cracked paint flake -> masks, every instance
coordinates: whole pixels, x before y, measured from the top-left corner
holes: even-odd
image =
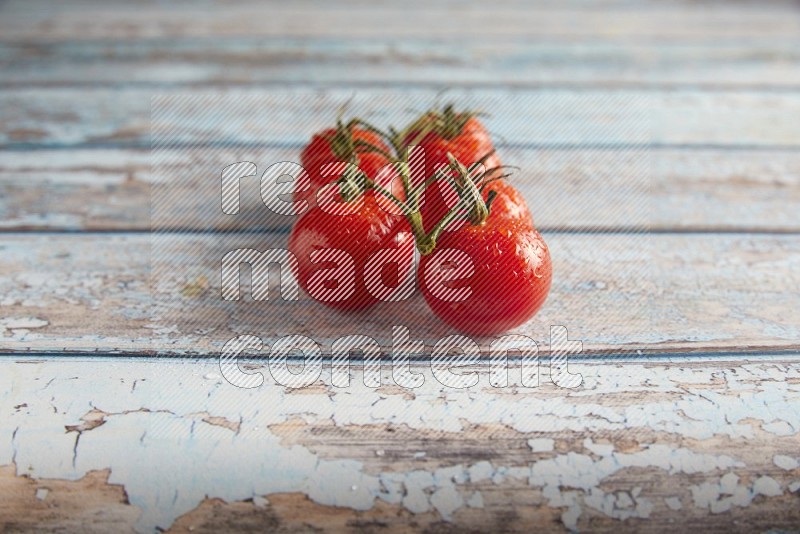
[[[301,492],[317,503],[368,511],[377,499],[402,506],[414,514],[435,511],[448,521],[462,508],[484,506],[482,494],[468,489],[466,483],[498,484],[515,479],[541,489],[549,506],[563,509],[562,520],[567,528],[575,528],[586,507],[618,520],[651,515],[653,500],[636,489],[603,492],[599,486],[611,476],[629,468],[652,468],[669,474],[726,473],[717,481],[692,486],[693,505],[718,513],[734,506],[748,506],[754,495],[777,496],[783,493],[777,480],[764,475],[753,482],[751,490],[731,470],[745,466],[735,458],[656,443],[640,443],[638,451],[624,452],[586,437],[582,443],[588,454],[555,452],[555,439],[539,437],[527,440],[531,452],[550,453],[521,465],[499,465],[486,461],[435,469],[377,473],[366,472],[361,461],[323,458],[301,445],[286,445],[268,428],[297,416],[309,424],[327,420],[338,426],[401,424],[411,429],[460,431],[465,424],[504,423],[513,430],[543,432],[632,430],[637,428],[664,431],[687,438],[750,435],[754,423],[766,431],[775,414],[792,420],[797,387],[786,381],[776,383],[769,393],[752,389],[752,384],[735,377],[728,382],[729,395],[714,394],[701,387],[713,378],[709,373],[688,372],[664,367],[657,371],[633,364],[601,381],[586,372],[588,387],[604,391],[610,382],[635,391],[643,381],[673,395],[663,400],[629,406],[603,406],[586,399],[586,389],[550,398],[499,394],[495,391],[440,391],[430,380],[412,396],[373,391],[357,384],[349,389],[296,395],[276,386],[246,391],[204,378],[212,371],[207,364],[185,365],[97,364],[91,377],[81,378],[88,368],[79,362],[58,362],[58,373],[48,378],[41,372],[57,365],[52,362],[40,367],[33,365],[0,375],[0,405],[9,416],[0,419],[0,464],[16,463],[18,473],[38,478],[79,479],[89,471],[110,469],[109,483],[123,485],[131,503],[143,511],[136,528],[144,533],[166,527],[208,497],[234,501],[252,499],[256,507],[274,493]],[[679,497],[664,499],[670,509],[681,504]],[[738,387],[747,398],[745,403],[734,393]],[[744,369],[755,375],[760,367],[753,365]],[[690,392],[692,382],[701,386],[697,393]],[[640,383],[629,378],[640,372]],[[785,457],[774,461],[789,466]]]
[[[753,484],[753,495],[763,495],[769,497],[782,495],[783,491],[779,483],[773,478],[769,476],[761,476]]]
[[[16,329],[34,329],[44,327],[50,323],[46,320],[33,317],[13,317],[9,318],[0,319],[0,327],[11,330]]]
[[[554,448],[554,440],[549,438],[537,438],[528,440],[528,445],[532,452],[551,452]]]
[[[792,457],[784,455],[775,455],[773,458],[773,463],[778,467],[784,470],[790,471],[796,469],[800,466],[800,462],[796,459]]]
[[[726,495],[732,495],[735,493],[738,486],[739,478],[734,472],[729,472],[721,477],[719,485],[720,489],[720,493]]]
[[[491,478],[494,473],[494,470],[491,463],[487,461],[482,461],[470,467],[468,471],[469,479],[472,482],[480,482]]]
[[[464,502],[463,498],[453,485],[447,484],[436,489],[433,493],[430,498],[431,505],[435,508],[446,521],[451,521],[454,512],[464,506]]]
[[[739,483],[739,477],[730,471],[720,479],[719,484],[709,481],[690,487],[694,503],[698,507],[707,509],[713,514],[725,513],[735,506],[746,507],[750,505],[754,497],[761,495],[768,497],[775,497],[784,495],[780,485],[774,478],[767,476],[762,476],[756,479],[750,486]]]
[[[484,502],[482,494],[476,490],[469,498],[466,502],[466,505],[471,508],[484,508]]]
[[[583,443],[584,447],[595,454],[602,456],[608,456],[614,452],[614,448],[613,444],[604,444],[594,443],[591,438],[586,438]]]

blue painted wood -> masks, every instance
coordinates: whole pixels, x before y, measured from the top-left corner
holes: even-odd
[[[342,106],[349,103],[349,110],[382,126],[405,124],[437,101],[438,90],[414,88],[321,88],[304,85],[289,88],[184,90],[131,88],[107,89],[44,89],[0,91],[0,147],[12,148],[67,147],[151,147],[151,127],[158,142],[215,146],[301,146],[313,131],[328,126]],[[800,93],[754,93],[730,91],[680,91],[602,90],[473,88],[451,90],[438,100],[453,101],[461,107],[484,110],[490,115],[484,120],[500,146],[603,148],[607,149],[656,146],[728,147],[734,149],[800,147],[800,134],[794,118],[800,114]]]
[[[625,42],[595,38],[571,40],[545,39],[532,35],[519,39],[500,35],[481,39],[458,37],[446,40],[422,36],[411,39],[391,38],[284,38],[276,37],[153,39],[84,41],[78,40],[37,41],[33,43],[0,42],[0,61],[6,65],[0,87],[58,86],[143,86],[158,89],[174,86],[235,85],[259,86],[292,83],[312,83],[330,85],[390,84],[394,87],[413,85],[446,87],[461,86],[624,88],[734,88],[752,90],[787,90],[800,88],[800,46],[795,41],[763,38],[743,44],[739,38],[712,42],[651,42],[644,40]]]

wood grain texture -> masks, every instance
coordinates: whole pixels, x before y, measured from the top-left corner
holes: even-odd
[[[622,0],[569,0],[544,6],[513,0],[481,4],[408,0],[401,5],[355,0],[336,5],[319,0],[278,3],[246,2],[0,0],[0,416],[0,532],[173,532],[535,532],[793,531],[800,522],[800,315],[800,236],[796,213],[800,200],[800,19],[795,1],[758,2]],[[363,315],[338,315],[308,300],[225,303],[218,298],[221,255],[235,247],[283,247],[287,234],[268,230],[288,222],[263,216],[254,180],[243,184],[243,216],[219,215],[216,194],[221,166],[247,158],[264,167],[295,156],[312,131],[329,123],[342,102],[380,124],[405,122],[446,86],[457,102],[485,108],[505,162],[523,167],[517,177],[555,260],[555,285],[542,313],[518,330],[540,342],[542,376],[536,389],[517,386],[489,387],[485,364],[473,366],[482,383],[463,390],[441,387],[427,365],[414,365],[426,382],[414,390],[392,385],[392,369],[384,365],[382,387],[366,388],[356,361],[348,388],[332,386],[329,360],[318,383],[300,390],[277,385],[262,359],[251,358],[241,366],[266,378],[260,388],[239,389],[224,381],[216,356],[231,337],[250,332],[270,345],[284,334],[308,334],[328,353],[333,339],[345,334],[371,334],[389,352],[392,325],[403,324],[429,349],[449,331],[432,319],[420,297]],[[549,325],[565,325],[585,355],[570,357],[570,370],[584,379],[577,389],[558,388],[549,381]],[[151,195],[170,210],[151,212]],[[148,234],[151,223],[171,233]]]
[[[222,301],[219,292],[221,258],[229,251],[241,248],[285,248],[286,233],[256,233],[252,234],[66,235],[4,235],[1,240],[0,289],[4,314],[0,353],[57,353],[218,354],[223,344],[243,332],[261,337],[268,346],[283,335],[308,334],[328,352],[333,340],[346,334],[368,334],[389,351],[394,325],[408,326],[414,339],[423,339],[429,346],[452,331],[432,318],[419,294],[406,302],[384,304],[365,314],[340,314],[302,296],[296,301],[279,299],[275,291],[268,301]],[[582,340],[584,352],[725,352],[758,348],[797,349],[798,333],[800,239],[796,235],[714,234],[591,234],[545,233],[554,263],[554,282],[547,304],[532,321],[516,330],[538,341],[543,355],[547,352],[551,325],[567,326],[571,339]],[[250,294],[247,274],[242,277],[245,296]],[[491,338],[478,341],[486,350]]]
[[[156,89],[174,86],[198,88],[210,86],[271,86],[292,83],[350,86],[376,84],[438,86],[442,87],[486,85],[550,87],[559,86],[590,88],[724,88],[757,90],[792,89],[800,87],[800,46],[797,42],[762,38],[748,41],[682,42],[620,42],[607,39],[552,40],[531,34],[522,38],[500,36],[484,39],[458,37],[444,40],[433,35],[412,40],[387,36],[376,38],[287,38],[265,37],[233,38],[170,38],[88,41],[81,39],[52,41],[0,42],[0,62],[5,71],[0,86],[8,88],[91,86],[142,86]]]
[[[144,150],[60,150],[56,151],[0,151],[0,225],[3,229],[46,230],[149,230],[150,223],[151,185],[149,152]]]
[[[759,231],[788,232],[800,229],[795,210],[800,203],[800,153],[781,150],[736,151],[705,149],[612,150],[507,148],[500,150],[505,163],[521,167],[511,180],[527,199],[539,228],[545,231],[577,229],[683,231]],[[32,230],[106,231],[147,230],[152,228],[175,230],[257,230],[284,227],[294,219],[271,214],[261,203],[257,180],[271,163],[298,160],[298,148],[244,148],[240,149],[187,149],[172,155],[169,172],[153,176],[149,151],[138,149],[109,149],[0,151],[0,229],[7,231]],[[242,181],[242,210],[239,216],[223,215],[219,208],[219,174],[226,165],[243,160],[253,161],[258,166],[258,176]],[[170,216],[151,217],[152,194],[171,198]]]
[[[53,5],[49,2],[17,0],[4,3],[0,29],[5,40],[35,41],[70,38],[91,39],[137,39],[155,37],[290,36],[337,37],[448,37],[470,35],[477,39],[496,36],[563,38],[591,38],[657,40],[690,40],[712,42],[718,39],[747,39],[763,37],[792,40],[800,33],[800,21],[796,16],[796,5],[791,2],[772,2],[755,4],[716,2],[677,2],[673,3],[613,1],[594,5],[584,2],[532,6],[517,1],[480,5],[453,2],[443,5],[415,1],[408,5],[387,4],[359,1],[338,5],[315,1],[266,4],[253,1],[234,4],[223,2],[204,3],[202,10],[189,1],[126,3],[119,5],[98,1]]]
[[[106,89],[11,90],[0,92],[0,148],[35,147],[137,146],[141,147],[203,143],[215,146],[235,145],[299,145],[307,140],[309,133],[327,126],[343,104],[350,102],[350,110],[381,125],[403,125],[435,102],[436,90],[406,88],[324,89],[297,86],[291,89],[233,89],[184,92],[172,89],[160,91],[132,88]],[[512,145],[602,147],[693,145],[739,148],[766,147],[798,148],[800,137],[794,118],[800,114],[800,98],[797,94],[680,91],[676,92],[551,90],[455,89],[446,96],[462,106],[492,110],[486,122],[498,142]]]
[[[444,388],[433,381],[428,368],[425,385],[413,390],[386,385],[376,390],[365,388],[356,368],[350,388],[335,388],[325,381],[305,389],[289,389],[268,380],[261,388],[241,390],[221,380],[216,362],[85,359],[38,361],[17,358],[0,360],[0,493],[0,529],[54,532],[69,528],[85,531],[155,532],[156,528],[178,532],[309,531],[360,532],[372,528],[399,532],[572,531],[661,532],[677,528],[715,531],[792,530],[798,523],[797,493],[800,480],[797,397],[800,388],[799,363],[761,354],[752,361],[739,360],[572,363],[585,381],[579,389],[559,389],[544,379],[539,388]]]

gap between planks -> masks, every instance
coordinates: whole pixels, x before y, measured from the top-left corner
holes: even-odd
[[[751,347],[737,351],[723,351],[717,352],[676,350],[676,352],[640,350],[629,352],[618,352],[582,354],[573,356],[575,362],[583,364],[617,364],[621,363],[642,364],[707,364],[711,363],[739,365],[750,363],[794,363],[800,360],[800,343],[798,345],[777,350],[772,347]],[[178,364],[206,364],[217,359],[220,355],[211,354],[203,356],[192,355],[178,356],[159,356],[149,352],[119,354],[110,352],[84,352],[67,354],[50,352],[0,352],[0,365],[10,363],[23,365],[53,362],[116,363],[120,362],[169,365]],[[265,359],[246,354],[239,356],[238,363],[247,366],[264,366]],[[351,366],[357,369],[363,368],[364,358],[357,354],[352,354],[349,360]],[[409,356],[407,360],[412,367],[422,367],[431,365],[429,361]],[[470,364],[479,370],[490,362],[487,355],[481,361]],[[329,355],[323,355],[319,361],[326,367],[331,365],[333,361]],[[289,364],[300,363],[304,360],[300,357],[289,355],[286,360]],[[510,365],[519,365],[521,359],[509,353],[508,361]],[[544,352],[539,364],[544,368],[549,367],[548,354]],[[393,368],[391,358],[383,357],[382,368]]]
[[[549,40],[441,40],[305,39],[256,38],[241,39],[187,38],[173,39],[31,42],[0,42],[0,60],[8,65],[0,87],[10,88],[127,87],[158,89],[217,87],[275,87],[307,83],[330,87],[390,86],[395,87],[461,87],[566,88],[592,90],[604,88],[621,88],[654,91],[666,89],[729,89],[737,91],[797,91],[800,87],[800,70],[794,67],[800,56],[796,43],[768,38],[743,45],[739,42],[704,44],[680,43],[666,44],[618,42],[611,40],[562,42]]]
[[[430,89],[405,89],[371,88],[355,92],[342,88],[323,89],[305,86],[288,89],[202,91],[188,94],[177,89],[156,93],[142,89],[47,89],[9,90],[0,92],[0,148],[53,147],[183,147],[219,143],[239,147],[272,145],[297,146],[307,141],[310,133],[328,125],[341,105],[350,100],[350,108],[379,125],[406,123],[433,103],[437,93]],[[485,123],[499,144],[516,147],[649,149],[653,147],[727,147],[738,150],[758,147],[796,149],[800,146],[800,134],[792,118],[800,112],[800,95],[792,93],[682,92],[605,91],[480,89],[456,89],[448,93],[448,98],[466,107],[492,110]]]
[[[546,231],[611,232],[649,230],[653,232],[721,232],[789,233],[800,229],[795,212],[800,199],[800,151],[778,150],[737,151],[725,150],[659,150],[653,151],[532,149],[498,148],[505,162],[521,168],[511,179],[526,198],[539,228]],[[1,231],[41,230],[46,231],[124,231],[173,230],[256,231],[288,227],[291,218],[270,215],[260,200],[259,175],[241,181],[242,213],[235,217],[223,215],[219,207],[219,171],[233,161],[253,160],[261,173],[275,161],[296,161],[299,149],[278,147],[256,149],[182,150],[169,154],[169,169],[151,169],[151,152],[143,150],[0,151],[0,212],[4,213]],[[164,211],[151,212],[154,198],[170,198],[169,208],[181,216],[166,218]]]
[[[288,333],[313,332],[314,340],[326,346],[339,336],[355,332],[372,336],[383,347],[391,346],[393,325],[407,325],[413,338],[432,343],[453,332],[433,319],[418,294],[407,302],[380,305],[369,314],[343,317],[302,296],[296,301],[271,300],[267,302],[224,302],[218,297],[219,262],[226,251],[243,247],[264,248],[285,246],[285,234],[233,235],[60,234],[58,240],[43,234],[3,235],[0,287],[6,317],[18,320],[1,339],[0,352],[52,352],[151,353],[183,355],[218,354],[224,342],[244,332],[261,336],[267,344]],[[555,277],[550,297],[536,318],[516,331],[547,345],[550,324],[567,326],[571,339],[582,340],[585,353],[612,352],[737,352],[745,350],[783,351],[797,349],[797,311],[800,307],[800,237],[793,235],[708,234],[608,235],[571,234],[544,234],[553,256]],[[194,287],[204,279],[204,291],[185,293],[182,288]]]

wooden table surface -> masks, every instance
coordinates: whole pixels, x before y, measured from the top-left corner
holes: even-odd
[[[410,1],[385,5],[359,0],[338,4],[309,0],[289,4],[9,0],[0,4],[0,526],[5,531],[453,531],[657,531],[691,527],[712,531],[800,530],[800,6],[795,2],[601,0],[535,4],[514,0],[486,4]],[[445,90],[441,97],[490,110],[487,122],[505,162],[521,167],[515,179],[552,251],[555,275],[550,297],[538,316],[516,331],[540,342],[542,374],[540,387],[447,389],[420,360],[413,365],[427,378],[421,388],[365,387],[357,363],[349,388],[332,386],[329,361],[318,384],[297,390],[279,385],[268,375],[260,388],[239,389],[221,379],[217,357],[225,340],[251,332],[270,344],[290,332],[310,335],[325,347],[342,334],[368,334],[387,347],[398,320],[429,347],[451,331],[433,321],[420,298],[366,315],[342,317],[307,301],[226,304],[218,298],[220,253],[239,246],[285,246],[287,222],[244,202],[240,218],[218,212],[219,175],[225,164],[248,160],[260,167],[295,158],[310,133],[331,121],[342,103],[382,124],[404,122]],[[549,328],[561,324],[584,348],[569,364],[584,382],[569,390],[548,381]]]

